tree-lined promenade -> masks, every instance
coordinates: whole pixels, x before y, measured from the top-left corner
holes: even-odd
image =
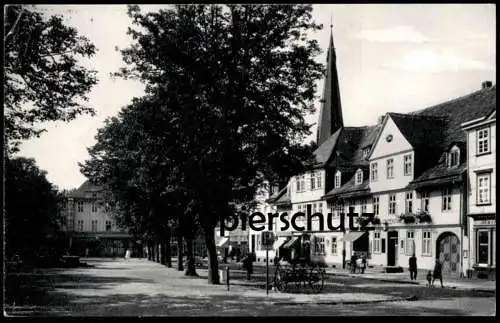
[[[242,206],[250,211],[257,188],[265,182],[278,183],[302,168],[303,163],[310,158],[314,144],[303,146],[302,141],[311,132],[303,117],[314,110],[313,103],[316,96],[316,81],[323,76],[323,66],[314,60],[320,51],[317,41],[307,39],[309,33],[322,29],[312,19],[310,5],[179,5],[154,13],[142,13],[138,6],[129,6],[128,13],[133,23],[128,32],[134,41],[130,47],[121,50],[125,66],[113,76],[138,79],[146,85],[146,96],[135,99],[116,116],[108,119],[104,127],[98,130],[97,143],[89,149],[90,158],[81,164],[81,170],[91,181],[104,187],[109,193],[107,199],[120,224],[128,228],[137,240],[146,241],[151,245],[161,244],[168,252],[170,237],[174,235],[186,241],[188,264],[186,274],[195,275],[193,240],[199,232],[203,234],[209,257],[208,281],[213,284],[219,283],[217,258],[214,231],[220,220],[241,211]],[[165,264],[170,265],[170,257],[167,251],[161,258]],[[182,261],[178,261],[178,270],[183,270]]]

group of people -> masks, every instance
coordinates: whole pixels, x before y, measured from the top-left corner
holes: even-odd
[[[428,271],[428,273],[426,277],[428,287],[433,287],[436,279],[439,279],[442,289],[444,286],[443,287],[442,269],[442,265],[439,261],[439,259],[436,259],[433,271]],[[417,278],[417,260],[415,256],[415,254],[413,254],[409,259],[409,263],[410,279],[412,280],[416,280]]]
[[[364,254],[360,256],[356,253],[354,253],[351,257],[350,265],[350,269],[351,273],[355,273],[358,272],[362,274],[364,274],[367,264],[366,256]]]

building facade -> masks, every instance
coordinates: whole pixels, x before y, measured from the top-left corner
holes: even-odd
[[[77,189],[69,192],[66,196],[66,205],[63,210],[64,218],[62,229],[69,234],[69,254],[82,256],[97,257],[103,256],[108,257],[124,257],[126,249],[131,249],[133,246],[130,235],[123,229],[117,226],[115,221],[106,210],[102,197],[102,189],[86,181]]]
[[[494,271],[496,234],[495,225],[494,183],[496,155],[494,151],[494,113],[496,106],[496,86],[486,81],[480,90],[453,100],[407,114],[386,113],[375,126],[347,127],[343,125],[332,37],[328,52],[326,77],[318,130],[318,149],[314,152],[315,163],[306,165],[306,171],[291,177],[286,188],[267,201],[278,210],[290,211],[289,218],[298,211],[305,214],[324,213],[324,218],[313,217],[312,226],[303,230],[276,230],[276,235],[287,238],[280,248],[294,249],[293,254],[330,265],[343,267],[353,253],[367,255],[369,264],[375,266],[408,268],[411,255],[417,256],[419,269],[432,270],[436,259],[442,263],[444,276],[463,276],[472,267],[486,267]],[[332,213],[332,226],[339,226],[340,214],[350,211],[359,214],[352,231],[347,226],[344,231],[328,230],[325,215]],[[357,224],[366,220],[375,230],[358,231]],[[477,153],[478,140],[482,142],[482,153]],[[374,217],[362,217],[362,213],[372,213]],[[478,196],[486,200],[477,205]],[[307,225],[305,218],[297,224]],[[483,154],[486,144],[489,150]]]
[[[494,110],[489,114],[462,124],[463,129],[467,132],[467,186],[466,195],[468,200],[467,207],[467,214],[469,222],[468,233],[470,237],[465,256],[468,268],[475,271],[479,275],[490,278],[496,278],[496,154],[496,111]]]

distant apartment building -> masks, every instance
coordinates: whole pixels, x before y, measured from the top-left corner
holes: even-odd
[[[86,181],[77,189],[66,194],[66,204],[62,211],[64,215],[62,229],[68,233],[70,237],[69,246],[70,253],[74,255],[94,257],[92,256],[123,257],[127,248],[133,248],[131,237],[125,230],[118,227],[115,221],[106,210],[102,197],[102,189]]]

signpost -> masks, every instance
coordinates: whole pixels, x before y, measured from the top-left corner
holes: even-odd
[[[269,260],[268,253],[269,249],[273,247],[274,241],[274,236],[273,232],[263,232],[262,231],[261,236],[262,245],[265,246],[266,250],[266,295],[268,295],[269,291]]]

